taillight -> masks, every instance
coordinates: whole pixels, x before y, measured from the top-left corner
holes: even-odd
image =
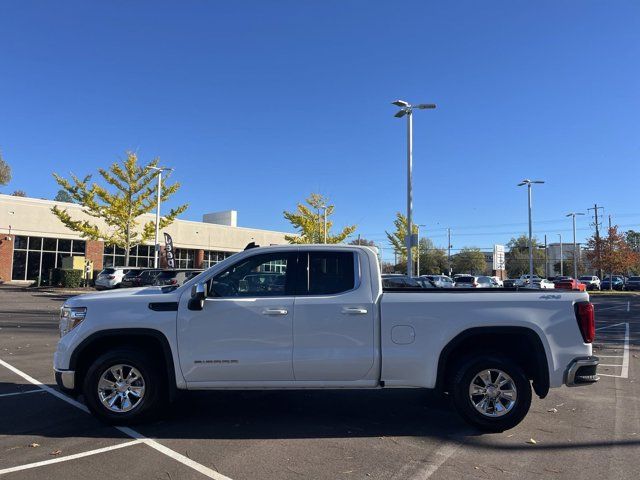
[[[171,285],[173,285],[177,284],[177,279],[172,279],[170,282]]]
[[[113,275],[109,275],[108,274],[107,279],[115,279],[115,276]]]
[[[589,302],[581,302],[576,304],[576,316],[579,328],[585,343],[592,343],[595,339],[595,317],[593,304]]]
[[[478,287],[478,283],[474,282],[472,285],[474,288],[477,287]]]

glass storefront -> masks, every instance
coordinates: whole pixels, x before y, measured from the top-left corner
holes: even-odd
[[[153,267],[154,261],[154,249],[153,245],[138,245],[130,248],[129,265],[127,266],[136,267]],[[105,245],[104,249],[103,262],[103,267],[120,267],[125,266],[125,249],[114,245]]]
[[[48,278],[49,272],[52,269],[61,267],[63,257],[74,256],[85,256],[86,241],[82,240],[76,240],[49,238],[29,236],[15,236],[12,272],[12,280],[37,280],[39,276],[44,279]]]

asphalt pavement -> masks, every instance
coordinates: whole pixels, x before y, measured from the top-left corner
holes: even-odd
[[[0,475],[9,479],[67,479],[104,478],[175,479],[418,479],[539,479],[638,479],[640,467],[640,416],[638,379],[640,347],[640,296],[595,296],[597,327],[596,354],[601,357],[600,382],[590,387],[553,389],[545,400],[534,398],[529,416],[517,427],[501,434],[483,434],[465,425],[444,397],[420,390],[258,392],[187,392],[181,396],[162,420],[132,429],[106,426],[87,413],[83,404],[58,393],[50,366],[58,337],[58,310],[65,296],[0,286]]]

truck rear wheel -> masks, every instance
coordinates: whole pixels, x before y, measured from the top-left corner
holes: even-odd
[[[127,349],[119,349],[103,354],[90,365],[84,380],[83,391],[85,402],[94,415],[108,423],[117,424],[136,423],[150,418],[157,413],[164,399],[162,378],[157,370],[151,357],[143,352]]]
[[[461,363],[455,371],[452,388],[453,400],[459,413],[467,422],[484,431],[499,432],[512,428],[519,424],[528,412],[531,402],[531,385],[522,368],[510,359],[497,355],[484,354],[479,356],[471,357]]]

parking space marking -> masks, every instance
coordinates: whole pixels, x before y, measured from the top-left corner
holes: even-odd
[[[606,377],[623,378],[628,378],[629,372],[629,351],[630,331],[629,322],[624,322],[609,326],[610,327],[624,325],[625,335],[624,334],[623,355],[598,355],[599,357],[606,358],[622,358],[621,364],[599,364],[599,366],[606,367],[611,367],[622,368],[619,375],[612,374],[598,373],[598,375]],[[604,349],[612,350],[612,347],[603,348]],[[607,327],[601,327],[600,329],[609,328]]]
[[[616,324],[604,326],[602,327],[596,328],[596,331],[601,331],[599,330],[607,329],[618,326],[622,325],[626,325],[626,322],[622,322]]]
[[[44,393],[44,390],[40,389],[36,389],[38,390],[31,390],[27,391],[15,392],[10,393],[0,394],[0,397],[6,397],[20,395],[36,393]]]
[[[629,362],[629,323],[626,323],[625,338],[624,349],[623,354],[621,378],[628,378]]]
[[[231,479],[203,465],[198,463],[183,455],[155,441],[128,427],[114,426],[118,430],[134,439],[138,440],[156,450],[214,480],[231,480]],[[66,402],[87,413],[90,413],[89,409],[81,403],[54,389],[23,372],[15,367],[0,359],[0,364],[24,379],[50,394]]]
[[[19,466],[7,468],[0,471],[0,475],[11,473],[44,466],[94,455],[139,444],[143,443],[142,439],[137,439],[131,441],[111,446],[66,456],[44,461],[36,462]]]

